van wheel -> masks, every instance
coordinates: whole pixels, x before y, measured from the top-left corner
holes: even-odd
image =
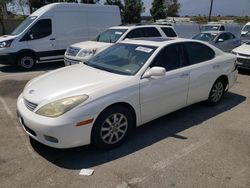
[[[121,144],[125,141],[131,130],[133,123],[133,118],[131,113],[128,109],[123,107],[124,106],[114,106],[111,108],[109,108],[100,114],[95,123],[93,128],[92,135],[92,143],[97,147],[101,149],[111,149]]]
[[[208,100],[207,99],[207,104],[211,106],[214,106],[218,104],[221,100],[224,94],[226,86],[225,80],[222,78],[220,78],[216,80],[211,89]]]
[[[18,66],[19,66],[23,69],[25,70],[29,70],[33,68],[35,66],[36,58],[33,54],[29,53],[24,53],[20,55],[20,57],[19,55],[17,60]]]

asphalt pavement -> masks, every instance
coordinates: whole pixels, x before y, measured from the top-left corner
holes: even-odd
[[[54,149],[43,145],[29,138],[23,130],[16,117],[16,100],[27,82],[31,79],[52,70],[62,67],[62,64],[53,64],[49,65],[39,65],[34,71],[24,72],[8,66],[0,66],[0,187],[75,187],[121,188],[134,187],[144,188],[189,187],[233,188],[237,187],[250,188],[250,71],[244,71],[239,74],[237,82],[231,90],[225,94],[224,98],[218,106],[209,107],[201,103],[195,104],[160,118],[136,129],[123,145],[113,150],[101,151],[92,146],[86,146],[70,149]],[[79,174],[82,169],[94,169],[93,176],[83,176]]]

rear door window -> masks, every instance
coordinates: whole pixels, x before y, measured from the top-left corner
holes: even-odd
[[[200,63],[213,59],[215,56],[215,52],[209,47],[203,44],[196,42],[186,42],[188,43],[184,43],[184,45],[189,64],[192,65],[199,63]]]
[[[161,27],[161,28],[167,37],[177,37],[176,33],[175,32],[172,28],[166,27]]]

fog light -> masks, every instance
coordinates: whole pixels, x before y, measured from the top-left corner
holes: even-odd
[[[58,143],[58,139],[54,137],[46,135],[44,135],[45,140],[50,141],[48,142]]]

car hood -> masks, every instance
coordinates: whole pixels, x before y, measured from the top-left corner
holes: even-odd
[[[93,41],[87,41],[78,43],[72,45],[72,47],[74,47],[82,49],[89,49],[98,48],[96,49],[108,47],[114,44],[112,43],[108,43]]]
[[[248,54],[250,55],[250,44],[244,44],[234,49],[233,51],[237,53]]]
[[[48,73],[38,77],[30,81],[25,87],[23,93],[23,97],[27,100],[31,102],[36,104],[45,103],[67,97],[79,95],[86,94],[92,97],[98,97],[98,95],[105,95],[105,93],[109,93],[120,87],[126,84],[121,84],[131,79],[131,76],[126,76],[112,73],[104,71],[81,64],[59,69]]]
[[[2,35],[4,36],[0,36],[0,42],[11,40],[15,39],[17,37],[13,35],[14,36],[8,35]]]

